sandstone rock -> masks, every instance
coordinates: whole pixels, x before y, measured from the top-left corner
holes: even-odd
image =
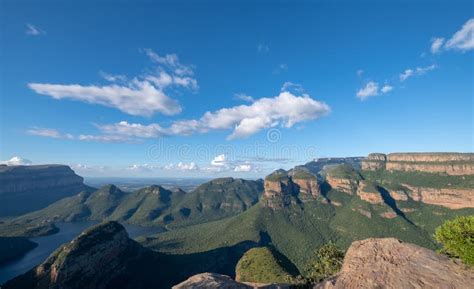
[[[327,177],[326,175],[326,181],[331,187],[332,188],[339,191],[352,195],[355,190],[356,190],[358,186],[358,182],[356,180],[348,178],[339,178],[333,177],[328,175]]]
[[[265,178],[264,185],[264,192],[260,203],[262,206],[269,207],[274,209],[281,208],[288,206],[291,204],[296,204],[315,199],[320,195],[320,187],[316,177],[307,171],[294,171],[288,172],[284,170],[277,170]]]
[[[362,170],[376,170],[385,169],[389,171],[403,171],[410,172],[415,171],[431,173],[439,173],[451,175],[474,175],[474,153],[393,153],[386,156],[382,154],[370,154],[366,159],[362,161],[361,166]]]
[[[416,201],[420,201],[429,204],[438,205],[453,209],[470,208],[474,208],[474,189],[462,189],[440,188],[442,189],[432,188],[416,187],[406,184],[401,184],[412,192],[409,193],[411,198]]]
[[[469,269],[462,265],[457,264],[447,258],[432,251],[412,244],[404,243],[393,238],[385,238],[383,239],[370,239],[353,242],[346,254],[341,271],[336,275],[316,285],[314,289],[359,288],[402,288],[406,289],[413,288],[471,288],[474,283],[474,270]]]
[[[384,202],[384,201],[381,195],[372,184],[366,181],[360,181],[359,186],[357,191],[357,195],[363,200],[372,204],[379,204]]]
[[[388,190],[389,194],[394,200],[401,201],[406,201],[408,200],[408,196],[406,192],[402,190]]]
[[[211,273],[203,273],[192,276],[185,281],[172,287],[172,289],[253,289],[288,289],[292,287],[290,285],[280,284],[269,284],[247,283],[241,283],[236,281],[232,279],[228,276],[219,274]]]
[[[384,212],[380,214],[381,217],[391,219],[397,217],[396,211],[395,213],[393,210],[391,211]]]

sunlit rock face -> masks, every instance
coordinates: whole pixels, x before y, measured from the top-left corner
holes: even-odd
[[[474,283],[474,271],[452,261],[448,258],[428,249],[413,244],[405,243],[393,238],[386,238],[378,239],[373,238],[364,240],[353,242],[346,254],[341,272],[317,285],[314,289],[360,288],[471,288]]]
[[[264,192],[260,205],[274,209],[282,208],[294,204],[302,203],[311,200],[316,199],[321,193],[320,186],[316,177],[307,171],[300,170],[288,172],[284,170],[277,170],[265,178],[264,187]]]

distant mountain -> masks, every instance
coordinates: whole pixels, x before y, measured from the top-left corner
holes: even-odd
[[[318,175],[324,172],[325,169],[335,165],[346,164],[351,166],[355,169],[360,169],[362,160],[364,160],[364,157],[334,157],[330,158],[319,158],[309,162],[303,165],[296,166],[295,169],[302,168],[307,170],[313,174]]]
[[[168,190],[156,185],[144,188],[131,193],[126,193],[113,185],[107,185],[93,192],[82,192],[74,196],[62,199],[41,210],[18,217],[0,224],[0,236],[35,236],[49,234],[55,232],[54,222],[69,222],[89,220],[97,221],[108,220],[115,220],[143,226],[181,226],[217,220],[240,213],[256,203],[263,190],[263,182],[229,178],[222,178],[213,180],[200,186],[188,194],[180,189]]]
[[[94,189],[83,184],[83,178],[75,174],[73,170],[69,167],[64,165],[46,165],[12,166],[0,165],[0,217],[19,215],[34,211],[45,207],[52,203],[65,197],[72,196],[82,191],[90,191]]]

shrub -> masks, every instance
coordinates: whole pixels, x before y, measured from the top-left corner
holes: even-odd
[[[314,283],[319,282],[324,279],[338,272],[341,268],[343,261],[344,253],[338,249],[334,243],[331,242],[324,245],[315,251],[313,259],[310,262],[305,272],[305,277],[308,283]]]
[[[466,264],[472,266],[474,265],[474,214],[469,216],[459,216],[452,220],[447,221],[436,229],[435,234],[435,239],[444,246],[441,252],[446,254],[451,257],[459,258]]]

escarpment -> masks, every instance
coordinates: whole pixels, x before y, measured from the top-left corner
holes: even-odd
[[[81,191],[91,190],[91,188],[83,184],[83,178],[77,175],[69,166],[63,165],[47,165],[25,166],[6,166],[4,165],[0,167],[0,217],[14,215],[18,215],[33,211],[44,207],[62,198],[72,196]]]
[[[316,176],[304,170],[295,170],[288,172],[284,170],[277,170],[265,178],[264,187],[264,191],[261,202],[261,206],[269,207],[274,209],[286,207],[292,204],[296,204],[315,199],[322,193]]]
[[[384,169],[390,171],[418,172],[439,173],[450,175],[474,175],[474,153],[394,153],[386,155],[378,153],[371,153],[366,159],[362,161],[361,166],[362,170],[380,170]]]

